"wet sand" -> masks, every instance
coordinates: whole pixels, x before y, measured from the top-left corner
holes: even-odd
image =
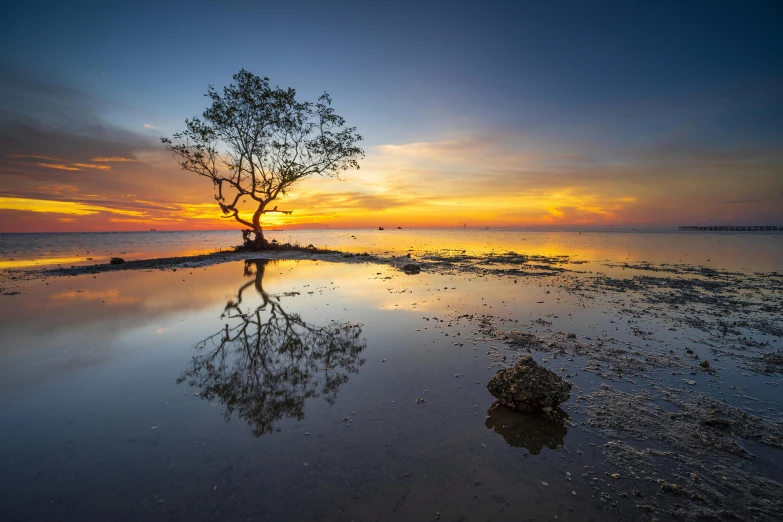
[[[15,429],[3,433],[2,501],[16,520],[59,520],[110,516],[116,519],[228,519],[267,518],[498,520],[520,517],[539,520],[714,519],[776,520],[783,516],[783,425],[779,400],[783,369],[783,273],[712,269],[696,265],[583,260],[556,256],[415,249],[405,254],[275,252],[270,260],[245,260],[246,254],[222,254],[111,265],[4,272],[0,282],[4,305],[1,389],[8,400],[0,409],[3,420],[15,419]],[[552,414],[525,415],[500,408],[485,388],[489,377],[525,353],[574,384],[572,398]]]

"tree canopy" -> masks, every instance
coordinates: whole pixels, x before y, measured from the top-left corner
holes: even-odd
[[[215,198],[225,218],[233,218],[250,229],[243,232],[246,247],[257,249],[269,246],[263,235],[261,218],[265,213],[278,212],[290,214],[293,210],[278,210],[278,204],[270,209],[270,203],[286,195],[295,182],[314,175],[337,177],[346,170],[357,169],[364,152],[358,145],[362,138],[353,127],[346,127],[344,119],[335,113],[330,96],[325,92],[316,102],[298,101],[293,88],[270,87],[269,78],[262,78],[242,69],[221,92],[210,86],[206,95],[212,103],[201,116],[185,120],[186,129],[170,138],[161,138],[162,143],[174,156],[183,169],[211,179],[215,189]],[[240,206],[248,200],[253,206],[252,219],[240,216]]]

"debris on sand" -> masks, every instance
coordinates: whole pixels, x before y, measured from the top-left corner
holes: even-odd
[[[525,412],[550,411],[559,404],[567,400],[570,396],[571,385],[553,372],[539,366],[531,356],[523,356],[513,368],[500,370],[489,382],[487,387],[491,394],[508,407]]]

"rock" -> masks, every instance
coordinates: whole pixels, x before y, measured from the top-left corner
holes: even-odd
[[[495,376],[491,378],[487,386],[490,393],[505,405],[519,411],[531,412],[542,411],[552,411],[552,408],[569,399],[572,385],[554,373],[538,365],[531,356],[525,356],[512,368],[500,370]]]
[[[700,364],[701,367],[705,369],[709,368],[709,363],[705,358]]]
[[[417,264],[413,263],[408,263],[410,264],[407,264],[402,267],[403,271],[407,274],[416,274],[420,273],[421,269],[421,266]]]
[[[110,259],[110,264],[115,265],[121,264],[125,263],[125,260],[122,258],[116,257],[114,257]]]

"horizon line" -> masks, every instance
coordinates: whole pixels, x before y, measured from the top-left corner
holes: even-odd
[[[463,227],[459,226],[449,227],[406,227],[398,229],[393,227],[383,230],[387,232],[393,232],[397,230],[467,230],[478,231],[482,230],[511,231],[547,231],[552,232],[567,231],[680,231],[679,228],[684,226],[691,227],[763,227],[776,225],[668,225],[652,226],[643,225],[639,226],[601,227],[582,226],[564,227],[548,227],[544,226],[524,227]],[[0,234],[72,234],[147,233],[156,232],[161,233],[184,232],[241,232],[239,228],[233,229],[164,229],[112,230],[28,231],[4,231]],[[379,230],[374,227],[316,227],[312,228],[298,228],[280,229],[274,228],[266,229],[265,232],[323,231],[328,230]]]

